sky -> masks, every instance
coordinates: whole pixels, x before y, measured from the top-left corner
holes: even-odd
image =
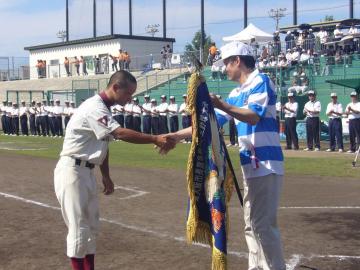
[[[60,41],[55,34],[60,30],[65,30],[65,0],[0,0],[0,23],[1,27],[0,50],[0,56],[13,56],[18,57],[29,55],[23,47],[51,43]],[[205,0],[205,31],[218,45],[222,45],[222,37],[235,34],[243,29],[243,0]],[[187,43],[191,41],[195,32],[200,29],[200,0],[167,0],[167,36],[175,38],[174,51],[181,52]],[[327,15],[333,15],[335,19],[344,19],[349,17],[349,0],[298,0],[298,23],[313,22],[318,22]],[[252,23],[261,29],[271,33],[275,31],[275,21],[268,17],[268,11],[273,8],[287,8],[286,15],[280,22],[280,27],[291,25],[293,20],[291,0],[248,0],[248,23]],[[133,0],[133,35],[147,35],[145,29],[148,24],[160,24],[159,31],[156,36],[162,36],[162,0]],[[70,40],[82,38],[92,37],[92,6],[93,0],[69,0]],[[128,0],[114,0],[114,26],[116,34],[128,34]],[[97,36],[110,34],[110,0],[97,0]],[[354,0],[354,18],[360,18],[360,0]]]

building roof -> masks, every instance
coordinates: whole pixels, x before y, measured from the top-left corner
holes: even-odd
[[[60,42],[34,46],[26,47],[23,49],[30,51],[35,50],[52,48],[65,46],[72,45],[84,44],[94,42],[110,40],[117,39],[130,39],[134,40],[155,41],[162,41],[172,43],[176,42],[174,38],[149,37],[147,36],[135,36],[115,34],[116,35],[111,35],[101,36],[93,38],[89,38]]]
[[[281,33],[285,33],[288,31],[300,30],[309,29],[311,28],[316,32],[320,31],[320,27],[323,27],[328,30],[334,30],[337,24],[341,24],[341,28],[350,28],[351,24],[353,23],[356,25],[360,25],[360,19],[344,19],[346,20],[341,20],[312,23],[306,23],[295,25],[283,27],[279,28]]]

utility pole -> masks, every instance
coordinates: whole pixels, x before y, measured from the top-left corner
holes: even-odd
[[[276,29],[278,32],[279,28],[279,23],[280,19],[286,16],[285,11],[288,9],[284,8],[278,8],[276,9],[271,9],[268,13],[270,18],[273,18],[276,22]]]

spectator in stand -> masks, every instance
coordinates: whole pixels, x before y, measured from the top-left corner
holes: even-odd
[[[218,79],[219,71],[220,71],[220,67],[216,65],[212,65],[211,68],[211,74],[210,78],[213,82],[214,81],[217,79]]]
[[[299,34],[296,44],[297,47],[304,48],[305,40],[306,39],[305,36],[305,32],[301,31],[299,31]]]
[[[295,40],[294,35],[290,32],[292,31],[288,31],[286,36],[285,39],[286,47],[286,51],[287,51],[295,46],[294,38]]]
[[[291,57],[291,65],[293,66],[298,64],[300,60],[300,54],[297,47],[294,47],[293,50]]]
[[[274,55],[270,57],[270,67],[276,67],[277,66],[277,62],[275,56]]]
[[[325,151],[330,152],[331,152],[335,151],[336,145],[338,146],[338,151],[341,152],[344,150],[343,143],[342,120],[341,120],[343,112],[342,104],[337,102],[337,94],[335,93],[331,93],[331,97],[332,101],[327,105],[326,114],[329,118],[329,128],[330,144],[330,148]]]
[[[255,39],[256,38],[252,38],[250,41],[250,46],[252,49],[252,51],[255,58],[256,56],[256,59],[259,55],[259,46]]]
[[[130,69],[131,58],[128,52],[126,51],[124,51],[124,63],[125,67],[124,65],[125,70],[129,71]]]
[[[349,122],[349,129],[350,145],[350,149],[347,153],[353,153],[359,148],[360,142],[360,103],[358,100],[357,94],[355,91],[350,94],[351,99],[351,103],[348,104],[345,110],[345,112],[348,116]]]
[[[284,68],[288,66],[288,63],[286,59],[285,55],[281,54],[280,56],[279,54],[279,58],[278,65],[279,67],[283,67]]]
[[[273,38],[274,46],[274,50],[273,55],[278,56],[281,51],[281,42],[280,38],[279,31],[275,31]]]
[[[93,60],[94,62],[95,70],[95,74],[100,74],[101,58],[100,60],[99,56],[94,56]]]
[[[356,28],[354,23],[352,23],[350,28],[348,32],[349,35],[353,35],[358,33],[358,29]],[[359,50],[359,40],[358,38],[354,38],[353,41],[353,49],[352,51],[354,52]]]
[[[37,68],[38,79],[42,78],[41,77],[41,65],[40,61],[42,60],[37,60],[36,68]]]
[[[264,60],[260,57],[258,62],[257,65],[259,70],[263,70],[265,67]]]
[[[339,24],[337,24],[335,29],[334,32],[334,37],[336,40],[340,40],[344,35],[345,34],[341,31],[340,27],[342,26]]]
[[[211,45],[209,49],[209,58],[208,65],[211,66],[212,66],[217,52],[218,50],[215,43],[213,43],[215,42],[211,43]]]
[[[88,75],[87,70],[87,65],[86,61],[83,56],[80,56],[80,63],[82,66],[82,74],[84,75]]]
[[[165,70],[166,69],[167,53],[166,48],[164,45],[162,49],[160,52],[162,60],[162,66]]]
[[[103,74],[108,74],[109,72],[109,61],[108,57],[103,57],[102,56],[101,61],[102,66]]]
[[[64,62],[64,68],[65,66],[66,73],[68,77],[71,76],[70,69],[70,62],[68,58],[66,56]]]
[[[287,52],[285,56],[287,63],[288,66],[290,66],[292,61],[292,53],[293,53],[292,49],[287,49]]]
[[[118,66],[117,68],[118,63],[118,59],[114,56],[113,56],[110,54],[109,56],[112,61],[112,71],[115,72],[113,71],[118,71]]]
[[[166,65],[169,70],[171,67],[171,63],[173,51],[169,44],[167,44],[166,49],[166,57],[167,55],[166,61]]]
[[[309,49],[308,47],[309,50],[314,50],[315,46],[315,42],[316,38],[313,32],[313,29],[311,28],[310,27],[309,32],[308,37],[307,37],[309,45]]]
[[[304,49],[303,48],[300,58],[300,63],[303,65],[308,65],[310,57],[309,52]]]
[[[77,75],[80,76],[80,61],[77,57],[76,55],[73,62],[75,64],[76,70]]]
[[[122,49],[119,49],[118,61],[119,65],[119,70],[124,70],[125,66],[124,59],[124,54]]]
[[[326,43],[328,38],[328,34],[326,30],[325,31],[323,27],[320,27],[320,31],[317,34],[317,36],[320,40],[321,51],[323,55],[325,48],[325,43]]]
[[[268,50],[266,46],[263,46],[261,54],[261,58],[265,60],[269,55]]]

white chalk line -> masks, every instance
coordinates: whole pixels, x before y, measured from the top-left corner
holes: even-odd
[[[186,242],[186,239],[183,237],[179,237],[173,236],[167,233],[161,233],[150,229],[142,228],[137,226],[126,224],[122,222],[117,221],[104,218],[100,218],[101,221],[120,226],[127,229],[139,232],[153,235],[160,238],[166,238],[174,240],[180,242]],[[353,259],[360,260],[360,256],[338,255],[329,255],[311,254],[310,256],[306,256],[298,254],[293,254],[288,261],[287,266],[287,270],[294,270],[297,265],[299,264],[301,259],[305,259],[310,260],[316,258],[333,258],[341,260]],[[51,206],[51,205],[28,199],[18,196],[6,193],[0,192],[0,195],[6,198],[10,198],[19,201],[38,206],[59,211],[60,207]],[[247,259],[249,255],[245,252],[238,252],[229,250],[228,253],[229,255],[233,255],[237,257]],[[198,243],[195,243],[194,246],[206,248],[211,248],[207,245]]]
[[[37,151],[46,150],[49,148],[12,148],[4,147],[0,147],[0,150],[15,151]]]
[[[279,207],[279,209],[360,209],[360,206],[282,206],[284,207]]]
[[[115,190],[119,189],[132,192],[135,193],[135,194],[120,198],[118,199],[123,200],[125,200],[138,197],[143,196],[147,194],[149,194],[149,192],[137,189],[136,187],[130,188],[132,187],[119,186],[115,186],[114,188]]]

